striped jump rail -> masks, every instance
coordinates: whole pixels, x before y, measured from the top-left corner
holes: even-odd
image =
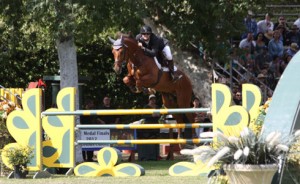
[[[79,140],[75,143],[78,144],[116,144],[120,145],[125,144],[194,144],[212,142],[213,138],[204,138],[202,139],[196,138],[194,139],[150,139],[128,140]],[[175,128],[189,128],[208,127],[212,127],[212,123],[194,123],[192,124],[129,124],[123,125],[125,124],[121,124],[111,125],[113,124],[105,125],[77,125],[76,127],[77,131],[79,129],[112,129],[148,129]]]
[[[78,139],[77,144],[122,144],[120,145],[125,144],[194,144],[203,143],[212,142],[213,139],[211,138],[200,139],[196,138],[198,139],[148,139],[130,140],[79,140]]]
[[[212,127],[213,124],[211,123],[194,123],[190,124],[115,124],[97,125],[78,125],[77,124],[76,129],[90,129],[90,128],[94,129],[98,128],[99,129],[150,129],[148,128],[153,129],[172,128],[197,128],[202,127],[200,128]]]
[[[47,116],[53,116],[72,115],[80,115],[84,116],[97,115],[132,115],[151,114],[159,114],[163,115],[170,114],[182,114],[187,113],[206,112],[210,112],[210,108],[180,108],[176,109],[124,109],[104,110],[84,110],[68,111],[64,111],[50,112],[45,111],[41,113],[42,117]]]

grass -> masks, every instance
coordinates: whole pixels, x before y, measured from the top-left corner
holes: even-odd
[[[145,175],[140,177],[82,177],[59,175],[54,175],[50,178],[42,179],[32,179],[31,180],[32,176],[25,179],[8,179],[5,177],[0,177],[0,184],[64,184],[68,183],[77,184],[91,184],[96,183],[113,184],[117,183],[136,184],[155,184],[162,183],[160,184],[170,183],[168,184],[175,183],[179,183],[184,184],[182,183],[192,184],[207,183],[207,178],[198,176],[196,177],[176,177],[168,175],[168,170],[170,166],[178,162],[180,160],[170,161],[162,160],[160,161],[151,161],[135,162],[142,166],[145,170]]]

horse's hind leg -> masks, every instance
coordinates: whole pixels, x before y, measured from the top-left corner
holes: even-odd
[[[181,89],[176,92],[177,98],[177,100],[178,108],[189,108],[191,107],[191,103],[192,91],[191,87],[187,86],[185,87],[187,88],[182,87]],[[187,113],[182,115],[182,122],[186,124],[191,123],[193,123],[194,118],[192,113]],[[193,129],[189,128],[185,128],[184,131],[184,138],[188,139],[192,139],[193,135]]]

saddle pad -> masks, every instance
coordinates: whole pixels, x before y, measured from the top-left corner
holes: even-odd
[[[158,61],[156,57],[154,57],[155,62],[158,68],[161,70],[165,72],[168,72],[169,70],[169,68],[167,67],[162,67],[160,63]],[[174,67],[174,71],[177,71],[177,67],[175,65]]]

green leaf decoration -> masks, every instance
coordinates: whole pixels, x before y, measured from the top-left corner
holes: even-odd
[[[70,152],[70,147],[68,146],[63,146],[62,149],[62,154],[60,155],[59,162],[57,160],[56,163],[69,163],[70,161],[70,156],[69,158]],[[69,130],[65,132],[63,138],[62,143],[63,141],[63,145],[71,145],[69,144],[70,140],[70,130]]]
[[[224,125],[229,126],[233,126],[239,124],[242,118],[240,114],[237,112],[233,112],[233,113],[229,115],[225,123],[224,124]]]
[[[27,101],[27,105],[31,113],[36,117],[36,100],[34,95],[32,96],[30,96]]]
[[[49,116],[48,119],[49,124],[53,126],[54,127],[63,127],[63,124],[60,119],[56,116]]]
[[[225,97],[223,93],[220,91],[216,91],[216,95],[218,100],[216,103],[216,111],[219,112],[219,111],[223,105],[225,101]]]
[[[58,150],[56,148],[49,146],[44,146],[43,149],[43,156],[46,157],[50,157],[55,154],[55,152]]]
[[[105,150],[103,154],[103,157],[106,165],[108,165],[111,159],[111,152],[109,150]]]
[[[175,165],[173,169],[174,173],[179,174],[192,170],[193,169],[180,165],[176,165],[176,167]]]
[[[78,172],[82,175],[88,174],[88,173],[96,171],[96,169],[87,165],[82,165],[78,168]]]
[[[13,124],[16,128],[21,129],[29,129],[29,127],[27,123],[23,118],[19,117],[14,117],[13,120]]]
[[[62,98],[62,104],[64,111],[70,111],[70,95],[69,94],[65,96]]]

